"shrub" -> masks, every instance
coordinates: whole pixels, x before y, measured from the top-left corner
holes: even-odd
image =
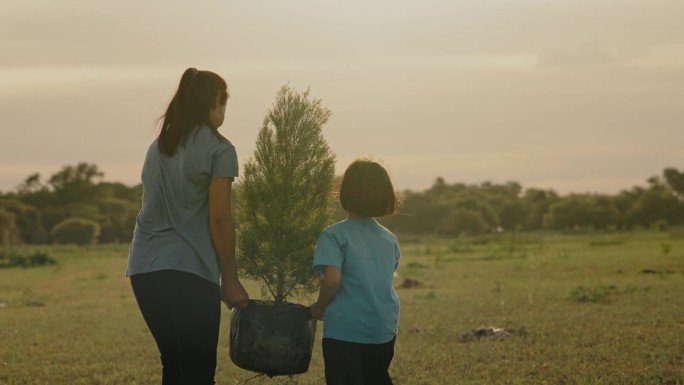
[[[25,268],[56,264],[57,262],[46,253],[42,252],[38,252],[28,255],[20,254],[16,252],[0,250],[0,268],[19,267]]]
[[[57,224],[51,231],[52,238],[55,243],[64,244],[73,244],[82,245],[95,244],[100,232],[100,225],[96,222],[91,220],[80,218],[68,218]]]
[[[570,298],[576,302],[589,303],[608,303],[610,294],[617,288],[613,285],[606,286],[600,285],[594,288],[586,288],[582,286],[576,287],[570,294]]]
[[[92,204],[76,203],[49,207],[42,211],[42,221],[45,229],[52,233],[52,229],[58,224],[70,218],[81,218],[99,222],[105,219],[105,216],[101,214],[99,208]]]

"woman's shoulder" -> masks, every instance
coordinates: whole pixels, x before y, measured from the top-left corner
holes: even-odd
[[[235,148],[231,141],[219,132],[205,125],[200,126],[196,127],[190,136],[191,140],[195,143],[203,146],[207,146],[216,147],[217,149],[228,148],[235,150]]]

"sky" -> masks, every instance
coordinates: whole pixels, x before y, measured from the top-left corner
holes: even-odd
[[[429,188],[439,176],[448,183],[519,182],[525,187],[549,188],[561,193],[615,193],[641,184],[667,167],[684,168],[684,1],[678,0],[267,0],[163,0],[94,2],[90,0],[2,0],[0,6],[0,191],[11,191],[29,175],[39,172],[44,181],[64,166],[82,162],[95,163],[105,174],[104,180],[138,184],[145,151],[158,132],[156,122],[173,95],[183,71],[189,66],[214,71],[227,79],[231,93],[226,120],[220,131],[236,145],[241,164],[252,156],[257,133],[279,87],[288,83],[298,90],[307,90],[333,112],[323,132],[336,156],[338,174],[357,156],[371,156],[387,165],[397,190]]]

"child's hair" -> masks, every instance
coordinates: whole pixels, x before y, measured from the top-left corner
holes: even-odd
[[[169,156],[173,155],[180,144],[184,142],[190,132],[196,126],[209,123],[209,112],[215,105],[217,100],[223,104],[227,102],[229,95],[226,81],[215,73],[208,71],[199,71],[195,68],[188,68],[182,75],[179,86],[164,115],[158,140],[158,145],[161,152]],[[219,136],[218,132],[214,133]]]
[[[380,217],[393,214],[396,212],[399,202],[388,173],[379,163],[368,159],[357,159],[346,169],[341,183],[339,199],[342,207],[345,211],[368,217]]]

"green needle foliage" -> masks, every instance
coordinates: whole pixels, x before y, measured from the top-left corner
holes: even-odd
[[[294,294],[315,291],[319,276],[311,270],[315,243],[322,230],[330,223],[331,215],[329,202],[333,185],[335,157],[322,134],[322,129],[332,112],[321,105],[320,99],[309,99],[309,91],[297,92],[287,84],[278,93],[274,104],[267,114],[257,139],[254,157],[245,163],[242,182],[237,194],[236,218],[239,226],[237,248],[241,272],[248,277],[260,280],[264,283],[263,294],[272,296],[276,303],[281,303]]]

